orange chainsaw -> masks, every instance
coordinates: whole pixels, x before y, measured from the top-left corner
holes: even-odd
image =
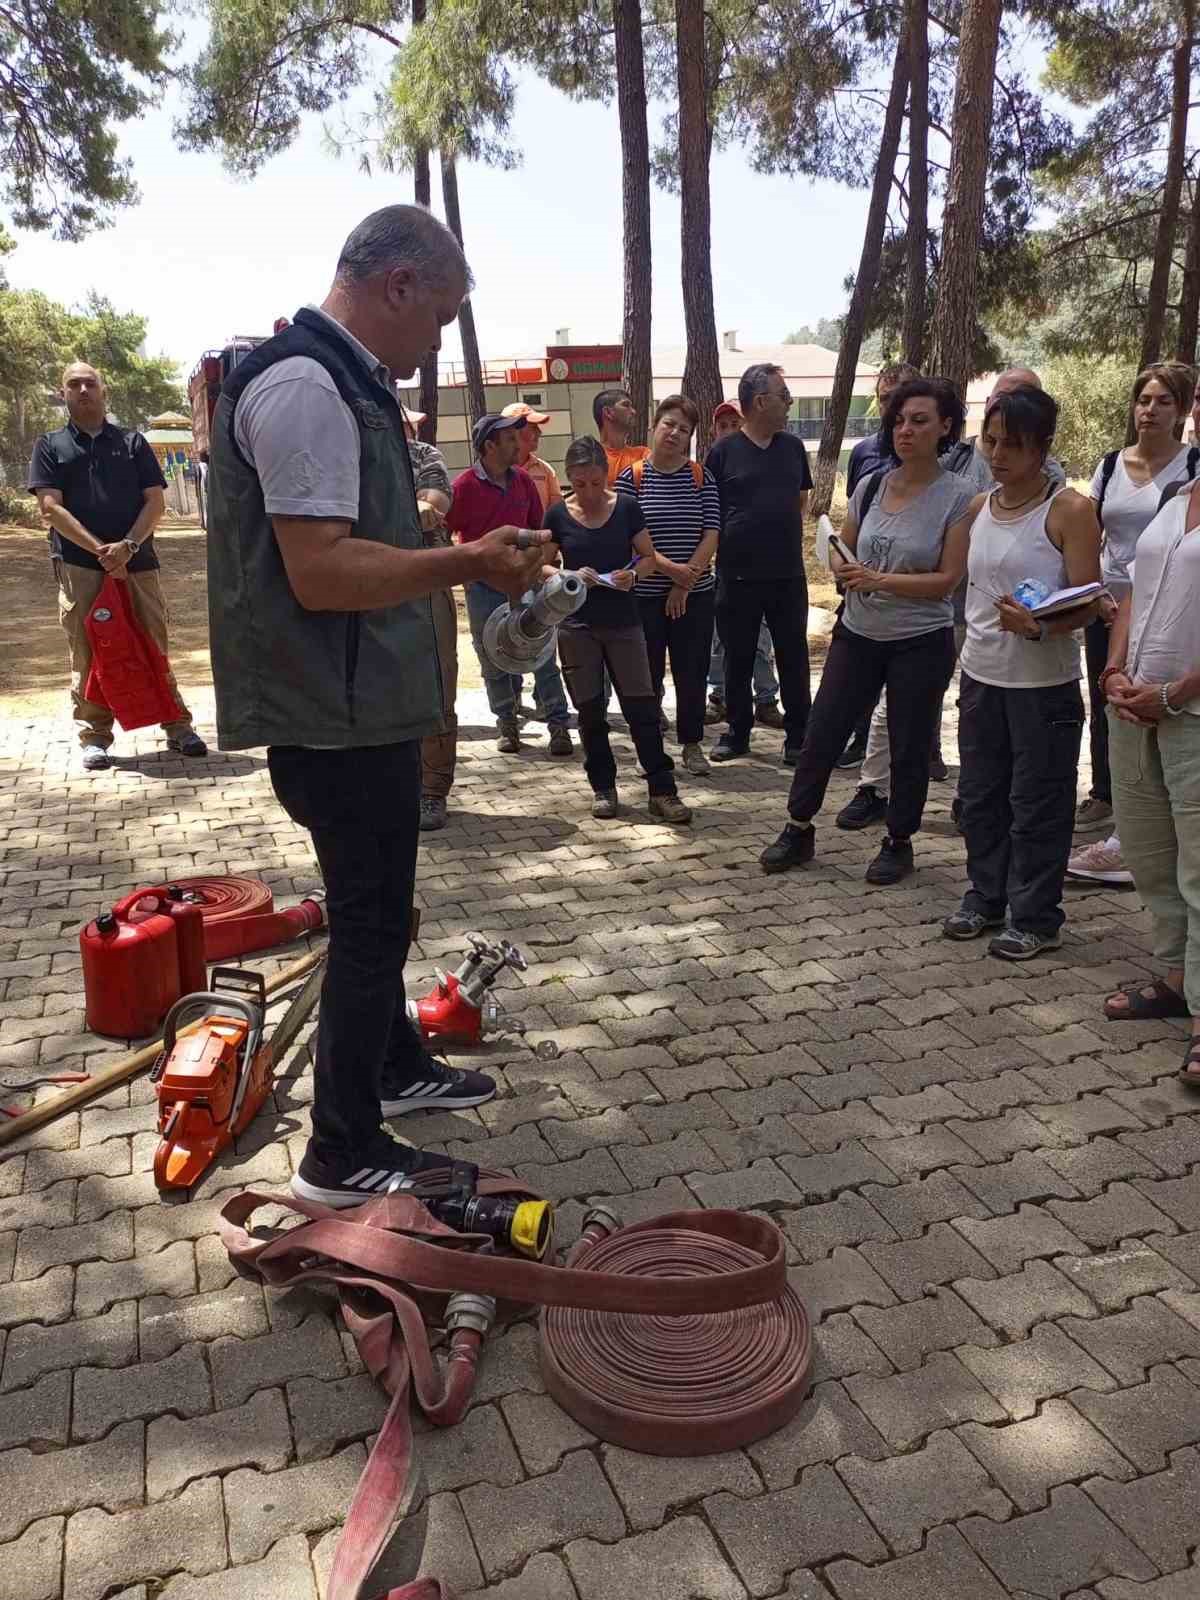
[[[319,999],[325,966],[323,959],[307,978],[266,1042],[263,1038],[267,1000],[263,974],[236,968],[213,968],[210,991],[191,993],[177,1001],[164,1020],[163,1049],[150,1074],[157,1090],[160,1143],[155,1154],[154,1175],[158,1189],[191,1188],[232,1140],[248,1126],[270,1093],[276,1069]]]

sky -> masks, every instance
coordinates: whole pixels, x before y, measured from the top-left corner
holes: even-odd
[[[13,287],[38,289],[70,306],[92,289],[148,319],[147,351],[171,355],[185,377],[201,354],[236,334],[269,334],[274,319],[325,295],[342,240],[363,216],[382,205],[412,199],[411,173],[364,175],[353,159],[329,153],[319,116],[308,118],[296,143],[248,182],[228,175],[216,154],[182,153],[171,136],[182,101],[173,87],[151,113],[120,132],[142,194],[139,205],[118,213],[114,225],[76,245],[17,231],[17,249],[4,264]],[[620,342],[622,311],[621,214],[619,142],[616,107],[573,102],[533,76],[521,78],[511,139],[524,156],[513,172],[465,164],[459,171],[466,250],[478,283],[472,299],[484,359],[540,355],[563,326],[576,344]],[[845,310],[844,278],[856,268],[868,191],[752,173],[742,149],[715,154],[712,175],[714,293],[718,331],[736,329],[741,345],[781,342],[791,330]],[[679,205],[675,196],[653,191],[653,343],[684,344],[679,255]],[[446,330],[443,360],[460,356],[456,326]],[[435,172],[434,209],[441,209]]]

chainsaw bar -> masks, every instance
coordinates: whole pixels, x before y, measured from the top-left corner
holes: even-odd
[[[318,1001],[325,976],[326,957],[324,956],[308,977],[268,1038],[273,1062],[277,1068],[286,1052],[294,1042],[305,1022]]]

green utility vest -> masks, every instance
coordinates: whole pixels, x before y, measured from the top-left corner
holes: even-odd
[[[234,435],[235,407],[249,383],[271,365],[294,356],[310,357],[326,369],[358,424],[360,440],[359,514],[351,536],[413,551],[424,548],[412,472],[400,409],[393,394],[369,373],[351,345],[317,314],[302,309],[291,326],[250,353],[225,382],[213,418],[209,473],[208,581],[211,654],[220,747],[226,751],[278,744],[346,748],[415,740],[445,727],[434,624],[428,598],[360,612],[306,610],[293,596],[256,472],[238,448]]]

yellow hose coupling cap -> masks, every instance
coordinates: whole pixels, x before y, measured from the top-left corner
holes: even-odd
[[[550,1246],[553,1230],[553,1215],[550,1203],[544,1200],[521,1202],[516,1208],[510,1228],[510,1244],[515,1251],[529,1257],[539,1260],[543,1258]]]

